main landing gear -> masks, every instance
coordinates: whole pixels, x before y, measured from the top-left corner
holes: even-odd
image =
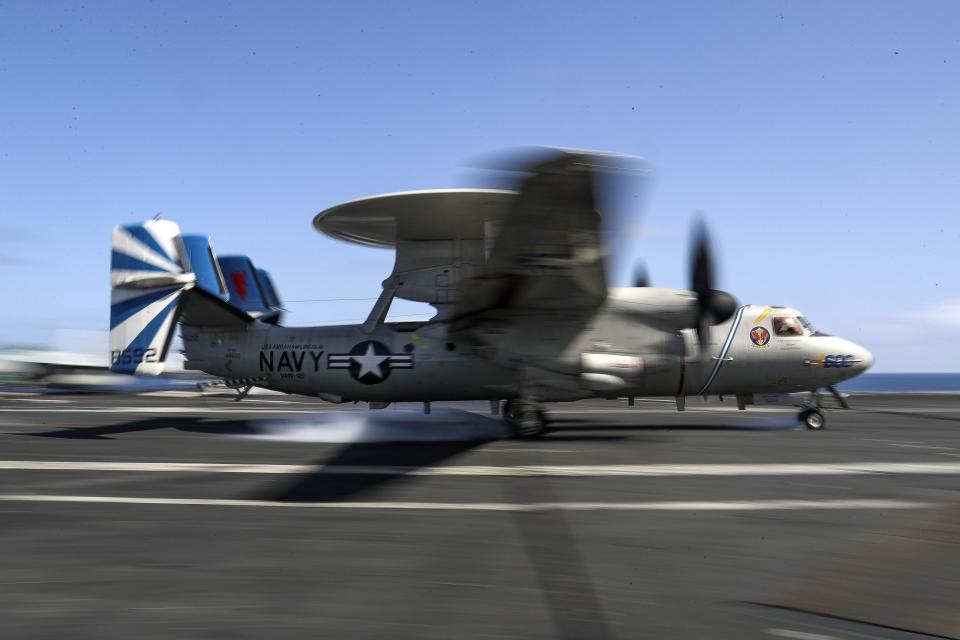
[[[503,408],[504,419],[513,431],[515,437],[525,439],[538,438],[545,432],[547,425],[547,419],[546,414],[541,405],[535,402],[520,400],[507,400]]]

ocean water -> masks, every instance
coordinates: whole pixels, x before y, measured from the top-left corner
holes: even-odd
[[[853,392],[858,391],[899,392],[960,392],[960,373],[866,373],[842,383],[837,387],[841,390]]]

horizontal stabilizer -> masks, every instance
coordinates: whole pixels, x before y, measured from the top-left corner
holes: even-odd
[[[238,328],[252,321],[250,315],[226,302],[221,298],[201,288],[197,287],[184,292],[181,303],[179,321],[183,326],[208,327]]]

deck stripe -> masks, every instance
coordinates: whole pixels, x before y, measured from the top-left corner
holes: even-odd
[[[520,512],[558,510],[573,511],[734,511],[807,510],[922,509],[937,507],[936,503],[916,501],[882,499],[840,500],[762,500],[740,501],[605,502],[466,503],[432,502],[290,502],[232,499],[138,497],[132,496],[33,495],[28,494],[0,494],[0,501],[15,502],[123,504],[189,506],[271,507],[276,508],[358,510],[442,510],[465,511],[507,511]]]
[[[533,465],[499,466],[476,465],[423,467],[395,465],[329,465],[155,462],[0,460],[0,470],[55,471],[94,471],[206,473],[287,474],[317,473],[331,475],[394,475],[405,474],[417,476],[550,477],[613,477],[634,476],[638,477],[755,476],[834,476],[857,475],[960,475],[960,462],[869,462],[823,463],[715,464],[586,465]]]

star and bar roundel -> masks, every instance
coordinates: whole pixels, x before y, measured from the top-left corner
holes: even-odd
[[[377,384],[387,379],[393,369],[413,369],[413,354],[392,354],[387,346],[378,341],[368,340],[355,345],[347,354],[330,354],[328,360],[328,369],[348,369],[351,376],[358,381],[365,384]]]

